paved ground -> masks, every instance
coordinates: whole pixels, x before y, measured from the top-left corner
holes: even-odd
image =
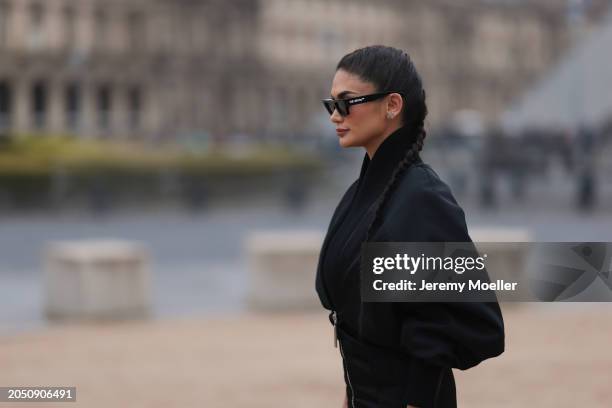
[[[54,407],[251,407],[256,408],[293,407],[341,407],[343,387],[338,349],[332,347],[331,327],[322,312],[271,315],[243,314],[234,317],[125,323],[52,326],[43,330],[0,337],[0,386],[50,385],[73,385],[77,387],[77,403],[53,404]],[[612,400],[612,354],[609,349],[612,338],[612,304],[556,304],[505,308],[504,312],[507,334],[507,347],[503,357],[487,361],[466,372],[455,370],[460,407],[609,407]],[[16,407],[40,407],[40,404],[20,403]],[[0,407],[11,405],[0,402]]]

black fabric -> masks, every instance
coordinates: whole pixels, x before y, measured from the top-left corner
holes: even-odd
[[[349,407],[370,408],[405,408],[407,404],[423,407],[433,407],[456,408],[456,399],[455,382],[451,368],[432,365],[412,357],[408,354],[364,342],[352,336],[342,329],[338,329],[339,341],[342,349],[343,363],[345,368],[344,375]]]
[[[359,177],[347,190],[334,212],[321,250],[316,279],[316,290],[324,308],[337,312],[340,342],[350,407],[404,407],[409,404],[421,407],[451,408],[457,406],[452,368],[465,370],[504,351],[504,325],[500,308],[496,302],[470,303],[397,303],[361,302],[359,271],[361,244],[365,241],[367,229],[373,218],[376,204],[397,165],[413,142],[415,136],[406,128],[400,128],[385,139],[371,159],[365,154]],[[403,172],[381,215],[381,221],[370,241],[382,242],[471,242],[463,212],[448,187],[428,165],[419,159]]]

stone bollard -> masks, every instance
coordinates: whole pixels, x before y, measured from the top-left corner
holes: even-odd
[[[246,238],[246,247],[250,277],[247,301],[248,306],[253,309],[270,311],[289,310],[321,309],[321,305],[315,291],[315,279],[318,259],[324,235],[318,231],[267,231],[265,232],[253,232]]]
[[[246,245],[249,273],[249,282],[247,303],[250,308],[260,310],[320,309],[322,307],[314,289],[314,283],[319,254],[324,236],[323,232],[311,231],[261,231],[252,233],[247,237]],[[490,255],[487,262],[487,268],[495,271],[495,276],[512,280],[523,271],[527,258],[526,246],[518,243],[532,241],[528,230],[516,228],[470,228],[470,235],[475,242],[480,244],[476,247],[480,253],[486,252]],[[504,241],[504,245],[486,245]]]
[[[469,229],[470,236],[474,242],[530,242],[532,238],[529,230],[524,228],[514,227],[478,227]]]
[[[48,244],[45,251],[45,276],[46,300],[45,311],[47,318],[55,320],[76,319],[117,319],[144,318],[150,316],[150,285],[149,254],[145,247],[139,243],[126,241],[75,241],[53,242]]]

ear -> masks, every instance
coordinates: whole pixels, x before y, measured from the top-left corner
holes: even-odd
[[[398,116],[402,110],[403,106],[403,99],[399,93],[390,93],[387,99],[387,113],[394,117]]]

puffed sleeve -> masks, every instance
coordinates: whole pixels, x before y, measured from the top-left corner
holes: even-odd
[[[504,350],[504,322],[498,302],[405,302],[394,303],[401,318],[401,347],[414,358],[414,366],[410,368],[414,378],[412,394],[415,406],[425,401],[432,390],[441,367],[450,367],[465,370],[478,364],[484,360],[501,354]],[[411,179],[401,183],[398,199],[385,215],[391,221],[384,226],[388,240],[398,242],[472,242],[467,230],[464,213],[454,198],[448,186],[430,170],[420,168],[412,173]]]

